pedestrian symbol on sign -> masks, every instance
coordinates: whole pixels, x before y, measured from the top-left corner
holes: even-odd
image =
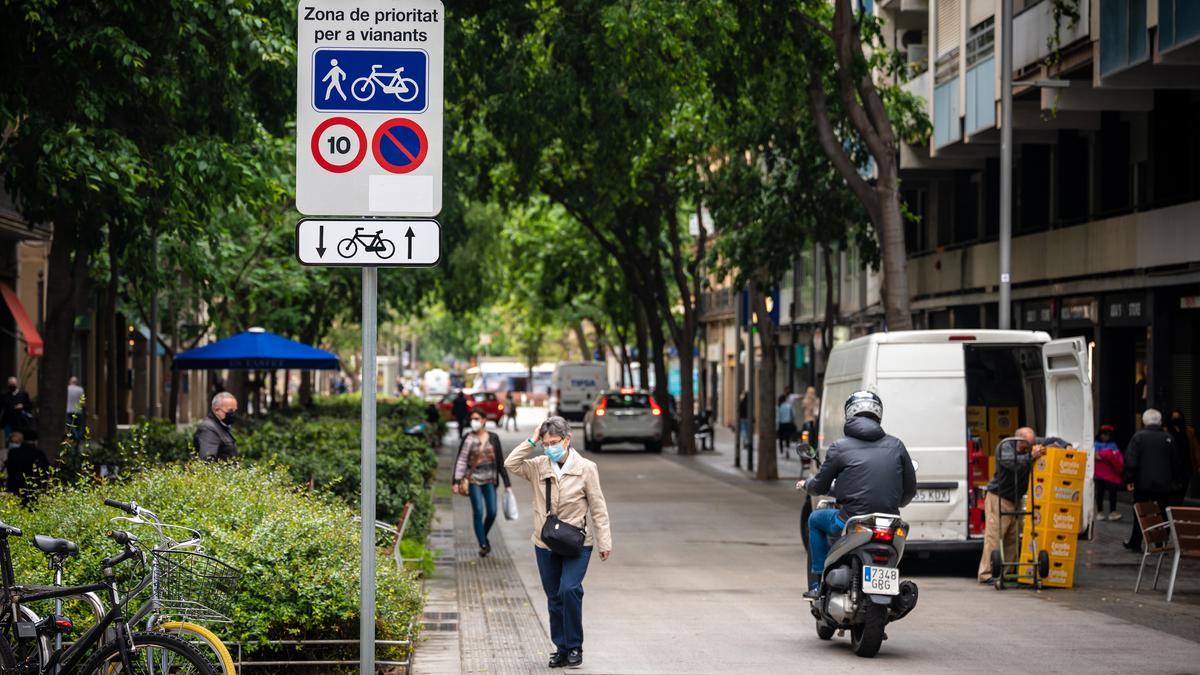
[[[330,59],[330,69],[321,82],[329,81],[329,84],[325,91],[325,100],[329,100],[332,92],[336,90],[336,92],[344,102],[346,100],[346,96],[341,86],[341,82],[347,77],[346,72],[339,67],[337,59]]]

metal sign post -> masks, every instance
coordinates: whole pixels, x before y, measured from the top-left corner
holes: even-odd
[[[441,226],[430,218],[440,212],[442,199],[444,6],[440,0],[306,0],[297,6],[297,94],[296,209],[307,216],[362,217],[356,220],[303,220],[297,227],[297,256],[304,265],[362,267],[362,366],[360,673],[373,675],[375,663],[375,587],[376,415],[378,267],[431,267],[440,261]],[[420,221],[380,220],[384,217],[426,217]]]
[[[373,675],[375,653],[375,536],[374,529],[376,517],[376,382],[377,314],[378,268],[365,266],[362,270],[362,325],[363,345],[361,435],[361,524],[360,539],[361,571],[360,598],[360,670],[363,675]]]

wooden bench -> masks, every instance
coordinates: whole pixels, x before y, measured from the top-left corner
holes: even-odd
[[[1154,583],[1152,587],[1156,590],[1161,570],[1162,561],[1165,554],[1175,552],[1169,524],[1164,518],[1156,502],[1139,502],[1134,504],[1136,517],[1143,536],[1144,543],[1142,557],[1134,592],[1139,591],[1145,564],[1148,558],[1153,555],[1158,555]]]
[[[1174,549],[1174,557],[1168,589],[1167,603],[1172,601],[1176,578],[1181,558],[1200,559],[1200,508],[1190,507],[1168,507],[1167,510],[1170,527],[1171,543]]]

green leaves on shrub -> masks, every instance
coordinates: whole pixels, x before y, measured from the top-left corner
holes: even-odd
[[[215,626],[222,638],[260,645],[267,639],[356,637],[359,588],[358,528],[353,519],[355,512],[340,500],[295,485],[294,479],[281,468],[193,462],[150,468],[120,482],[102,481],[52,487],[27,512],[14,497],[0,498],[0,520],[24,529],[25,537],[10,539],[18,580],[25,583],[48,583],[51,579],[44,557],[27,541],[36,533],[69,538],[80,545],[81,557],[69,563],[66,575],[68,584],[99,581],[99,560],[120,550],[102,535],[107,528],[130,529],[109,521],[121,513],[102,504],[105,497],[135,501],[155,512],[166,522],[192,527],[204,533],[204,546],[209,553],[244,572],[230,626]],[[397,570],[386,556],[380,556],[378,570],[378,637],[412,639],[423,601],[415,573]],[[132,562],[121,567],[126,579],[139,572]],[[153,531],[134,531],[153,542]]]

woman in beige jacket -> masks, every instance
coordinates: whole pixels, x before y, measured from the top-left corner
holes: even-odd
[[[571,445],[570,427],[562,417],[550,417],[539,426],[534,437],[523,442],[509,454],[504,464],[509,473],[529,480],[533,487],[533,542],[542,584],[548,599],[551,638],[556,648],[548,664],[551,668],[565,667],[576,668],[582,666],[582,615],[583,581],[593,548],[597,546],[602,562],[609,558],[612,548],[608,514],[595,463],[582,457]],[[582,554],[573,559],[550,551],[539,536],[548,512],[545,495],[545,483],[550,482],[553,512],[562,521],[584,529],[586,536]]]

